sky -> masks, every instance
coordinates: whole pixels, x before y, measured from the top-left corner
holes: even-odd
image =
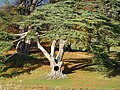
[[[0,0],[0,7],[4,6],[6,4],[3,2],[7,1],[5,0]],[[7,0],[9,1],[10,1],[11,4],[14,0]]]

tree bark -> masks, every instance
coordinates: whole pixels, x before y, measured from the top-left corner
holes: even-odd
[[[65,78],[66,77],[64,73],[63,75],[62,68],[63,64],[62,60],[64,53],[64,46],[66,41],[62,40],[60,40],[59,45],[59,51],[54,61],[54,65],[50,65],[53,66],[51,68],[51,72],[48,76],[51,78],[49,79],[58,79]],[[54,41],[53,40],[53,42],[54,42]],[[52,47],[52,46],[51,45],[51,47]]]
[[[55,47],[56,41],[54,39],[51,46],[51,55],[50,53],[51,57],[54,57]]]
[[[62,60],[64,53],[64,49],[65,41],[64,40],[60,40],[59,47],[59,51],[56,58],[55,57],[54,52],[55,54],[55,46],[56,42],[54,39],[51,46],[51,53],[50,54],[44,49],[40,43],[38,36],[37,37],[37,45],[39,49],[40,49],[49,61],[50,62],[51,72],[48,74],[44,76],[47,77],[49,79],[58,79],[65,78],[66,77],[64,73],[63,75],[62,68],[63,63]]]
[[[61,61],[63,57],[64,53],[64,46],[66,41],[62,40],[60,40],[59,45],[59,51],[56,57],[56,60]]]
[[[63,79],[67,76],[64,74],[63,75],[62,68],[63,62],[61,61],[57,63],[54,62],[54,65],[51,65],[51,72],[45,76],[47,77],[47,78],[51,80],[54,79]]]
[[[31,39],[29,38],[27,38],[26,42],[25,40],[26,46],[26,50],[25,54],[29,54],[30,49]]]
[[[51,70],[50,74],[49,74],[46,76],[50,79],[62,79],[66,77],[64,73],[63,75],[62,69],[62,65],[63,65],[62,59],[64,54],[64,46],[66,41],[62,40],[60,40],[59,45],[59,51],[56,57],[55,59],[54,57],[54,63],[55,64],[51,65]],[[55,49],[55,44],[54,45],[55,40],[54,40],[51,47],[51,50],[53,50]],[[52,51],[52,52],[53,52],[54,51]],[[53,48],[54,48],[54,49],[53,49]]]
[[[16,46],[17,53],[21,54],[19,55],[26,54],[27,55],[29,53],[30,49],[30,44],[31,40],[29,39],[25,40],[27,41],[23,40],[19,41]]]
[[[109,54],[110,54],[110,45],[107,45],[107,49]]]

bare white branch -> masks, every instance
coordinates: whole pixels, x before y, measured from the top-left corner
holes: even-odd
[[[53,40],[51,47],[51,55],[50,53],[51,57],[54,57],[55,49],[56,40]]]
[[[22,37],[18,39],[13,41],[12,43],[13,43],[23,40],[27,35],[30,31],[27,32],[19,34],[15,34],[13,35],[20,36]]]
[[[31,40],[32,39],[28,38],[27,39],[25,42],[30,45],[31,44]]]
[[[24,36],[16,40],[12,41],[12,43],[14,43],[22,40],[25,39],[26,36]]]
[[[14,34],[14,36],[23,36],[28,34],[28,32],[24,32],[26,33]]]
[[[64,40],[60,40],[59,45],[59,51],[56,57],[56,60],[61,61],[63,57],[64,53],[64,46],[66,41]]]
[[[40,43],[38,36],[37,38],[37,45],[38,47],[43,53],[50,62],[51,64],[53,61],[49,53],[44,49]]]

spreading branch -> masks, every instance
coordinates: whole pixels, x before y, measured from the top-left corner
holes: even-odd
[[[50,62],[51,64],[52,60],[52,59],[48,52],[44,49],[40,43],[39,37],[37,35],[37,45],[38,47],[43,53]]]
[[[12,43],[18,42],[24,39],[25,39],[25,38],[30,31],[27,32],[19,34],[13,34],[16,36],[20,36],[22,37],[18,39],[13,41]]]
[[[25,39],[26,36],[25,36],[23,37],[22,37],[16,40],[12,41],[12,43],[18,42],[24,39]]]

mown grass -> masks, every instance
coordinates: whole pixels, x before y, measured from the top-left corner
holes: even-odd
[[[11,77],[13,78],[8,78],[0,77],[0,84],[6,89],[8,88],[8,90],[44,90],[80,90],[96,90],[100,89],[105,90],[113,90],[120,89],[120,76],[118,76],[110,78],[105,77],[105,75],[101,73],[97,72],[89,71],[85,71],[83,68],[83,66],[91,62],[89,60],[88,58],[90,58],[89,54],[88,54],[84,52],[66,52],[64,58],[64,63],[68,65],[68,70],[70,70],[72,71],[66,74],[67,78],[66,79],[58,80],[49,80],[41,78],[44,75],[50,72],[50,69],[49,64],[45,58],[38,53],[39,54],[33,54],[30,56],[35,57],[38,59],[30,61],[30,64],[28,65],[23,65],[23,69],[27,68],[31,68],[31,69],[29,72],[25,72],[21,74]],[[18,68],[16,67],[12,68],[8,69],[8,72],[14,71],[15,68]],[[35,69],[31,70],[34,68],[34,65],[35,64],[36,65],[41,65]],[[30,67],[29,65],[32,65],[33,67]],[[32,61],[33,62],[35,63],[33,65]],[[10,87],[13,89],[9,89]],[[19,72],[19,68],[18,71],[16,72]],[[3,88],[2,90],[4,90]],[[69,57],[70,56],[72,57]],[[85,59],[86,58],[88,59]],[[44,59],[46,60],[43,60]],[[38,62],[39,61],[41,62]]]
[[[61,89],[60,90],[65,90],[63,89],[69,90],[73,90],[71,89],[77,90],[81,89],[86,90],[93,89],[98,90],[96,89],[109,90],[119,89],[118,90],[120,89],[120,76],[117,76],[112,78],[108,78],[104,77],[105,76],[100,73],[96,72],[84,71],[80,69],[75,71],[74,73],[67,74],[67,78],[62,80],[63,79],[59,80],[49,80],[41,78],[42,76],[46,74],[50,71],[49,66],[43,66],[39,68],[30,72],[31,73],[25,73],[15,77],[11,78],[5,78],[1,77],[0,79],[0,83],[4,85],[5,88],[6,86],[6,85],[10,84],[14,84],[14,87],[18,87],[20,84],[22,87],[22,89],[17,89],[20,90],[34,90],[31,88],[38,88],[35,90],[40,90],[38,89],[42,87],[43,88],[48,88],[46,89],[42,89],[44,90],[58,90],[60,89],[54,89],[58,87],[63,88]],[[16,89],[11,89],[14,90]],[[40,89],[41,90],[43,90],[41,89]]]
[[[120,76],[117,76],[112,78],[108,78],[104,77],[105,76],[101,74],[101,73],[85,71],[79,70],[75,71],[75,73],[71,74],[67,74],[67,78],[62,80],[63,79],[59,80],[49,80],[41,78],[41,76],[48,73],[49,71],[49,70],[48,66],[43,66],[35,70],[30,72],[30,74],[26,73],[20,75],[12,78],[2,78],[1,76],[0,81],[0,83],[4,85],[4,86],[10,84],[15,84],[17,88],[18,85],[23,85],[21,86],[25,88],[22,90],[32,90],[31,88],[35,87],[39,88],[42,87],[46,87],[48,88],[43,90],[49,90],[51,88],[59,87],[63,90],[66,88],[68,90],[72,90],[72,88],[76,90],[79,90],[81,88],[84,90],[86,90],[88,87],[88,90],[90,89],[94,89],[111,90],[117,89],[119,90],[120,88]],[[56,89],[51,89],[54,90]],[[40,90],[42,90],[41,88]],[[58,88],[57,90],[59,90]]]

